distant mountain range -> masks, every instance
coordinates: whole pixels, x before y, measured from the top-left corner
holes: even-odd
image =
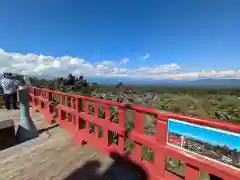
[[[199,79],[201,80],[191,81],[189,81],[185,84],[189,86],[204,87],[240,87],[240,79]]]
[[[88,80],[92,82],[96,82],[102,84],[116,84],[120,82],[124,83],[124,84],[143,85],[151,85],[162,86],[160,85],[167,86],[171,86],[190,87],[235,87],[239,87],[240,89],[240,79],[202,79],[189,81],[185,80],[155,80],[143,79],[139,79],[117,78],[119,79],[113,78],[87,78]]]
[[[215,79],[207,78],[209,79],[189,80],[161,80],[141,79],[135,79],[123,77],[117,78],[113,78],[95,77],[85,77],[88,81],[93,82],[95,82],[101,84],[105,84],[109,85],[116,84],[120,82],[124,84],[139,85],[148,85],[165,86],[169,86],[188,87],[212,87],[216,88],[227,87],[240,88],[240,79]],[[20,77],[23,76],[18,74],[17,77]],[[0,74],[0,78],[2,77]],[[47,77],[43,77],[41,78],[45,78]]]

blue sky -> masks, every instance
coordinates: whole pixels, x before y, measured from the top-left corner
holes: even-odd
[[[91,65],[101,64],[106,61],[115,63],[111,68],[107,65],[109,70],[96,71],[95,75],[117,74],[122,76],[132,74],[140,69],[149,68],[144,74],[148,74],[150,78],[162,78],[164,73],[189,73],[184,75],[164,75],[168,79],[194,78],[198,78],[199,74],[205,77],[211,76],[218,77],[222,75],[240,77],[240,34],[240,10],[240,1],[236,0],[181,0],[170,0],[166,1],[156,0],[143,0],[139,1],[115,0],[93,0],[84,1],[76,0],[32,0],[16,1],[2,0],[0,6],[0,46],[2,54],[1,62],[10,57],[16,61],[14,66],[7,64],[3,70],[19,71],[25,73],[49,73],[49,69],[54,70],[59,74],[68,70],[63,70],[66,64],[57,62],[53,65],[48,65],[55,60],[67,55],[72,58],[76,57]],[[38,55],[30,58],[36,60],[35,64],[27,68],[19,64],[19,55],[22,62],[31,55]],[[40,64],[37,60],[40,54],[44,56],[46,60]],[[85,70],[84,74],[91,74],[92,70]],[[71,67],[74,71],[84,71],[82,67],[77,70]],[[41,66],[34,70],[33,66]],[[17,58],[13,53],[19,53]],[[141,74],[136,73],[136,78]],[[24,55],[31,53],[28,57]],[[160,70],[155,68],[160,66]]]
[[[173,119],[170,119],[168,123],[168,130],[169,132],[173,132],[187,136],[195,137],[196,138],[200,140],[205,140],[203,141],[208,142],[214,144],[222,145],[222,146],[226,145],[230,148],[234,149],[235,148],[239,150],[240,152],[240,135],[238,134],[233,135],[231,134],[224,133],[210,129],[202,128],[200,128],[196,126],[192,126],[182,123],[178,121],[174,121]]]

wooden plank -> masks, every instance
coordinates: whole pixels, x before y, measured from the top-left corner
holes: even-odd
[[[14,127],[14,121],[12,119],[9,119],[5,120],[0,120],[0,130],[2,130],[6,128]]]

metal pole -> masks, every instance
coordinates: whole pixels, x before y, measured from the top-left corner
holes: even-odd
[[[18,95],[20,103],[20,113],[21,111],[20,123],[17,132],[16,136],[17,140],[19,143],[38,137],[38,131],[32,120],[30,116],[29,105],[28,93],[28,89],[26,87],[20,86],[18,91]]]

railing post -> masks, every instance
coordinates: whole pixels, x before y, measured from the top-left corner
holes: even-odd
[[[79,99],[77,96],[75,100],[76,106],[75,107],[76,113],[76,117],[75,122],[76,122],[75,126],[76,130],[75,128],[76,132],[76,137],[75,138],[77,143],[77,135],[79,131],[79,114],[80,108],[79,110],[80,106]]]
[[[192,166],[188,164],[186,164],[185,176],[185,180],[198,180],[199,178],[199,169]]]
[[[36,88],[33,88],[33,95],[32,102],[32,106],[34,109],[37,105],[36,100],[37,93],[36,92]],[[37,111],[37,109],[34,110]]]
[[[99,107],[97,102],[94,102],[94,115],[96,120],[100,119],[98,118],[99,114],[99,108],[97,107]],[[97,126],[95,126],[95,134],[97,139],[98,139],[99,133],[99,127]]]
[[[21,115],[20,119],[20,123],[17,132],[16,137],[18,142],[23,142],[30,139],[37,137],[38,137],[38,133],[37,129],[34,124],[30,116],[29,107],[28,90],[26,87],[21,86],[20,88],[19,86],[18,96],[19,94],[20,108]]]
[[[165,177],[166,159],[166,154],[165,149],[164,147],[166,146],[168,129],[167,120],[166,118],[162,119],[164,118],[158,116],[158,118],[156,126],[156,138],[157,148],[155,152],[154,163],[153,167],[154,175],[158,177],[164,178]]]
[[[135,126],[134,133],[141,134],[142,136],[143,132],[143,118],[142,114],[143,116],[142,112],[138,112],[137,110],[136,115]],[[131,153],[132,158],[138,162],[140,162],[142,159],[142,144],[141,144],[138,142],[134,142],[134,147],[132,155]]]
[[[125,121],[124,117],[125,115],[125,109],[121,107],[118,109],[119,118],[118,116],[119,120],[119,126],[122,128],[120,129],[124,129]],[[118,141],[120,153],[124,153],[124,146],[125,140],[126,136],[125,138],[125,132],[123,136],[121,135],[118,136],[118,139],[119,143]]]
[[[62,111],[62,109],[58,107],[57,110],[58,115],[57,119],[57,123],[60,123],[63,118]],[[59,105],[60,105],[64,104],[61,102],[63,102],[62,97],[63,99],[62,95],[59,95]]]
[[[107,148],[109,145],[109,141],[112,142],[112,138],[111,140],[112,137],[110,136],[109,129],[105,127],[102,129],[103,133],[103,138],[104,144]],[[104,109],[105,116],[105,120],[104,120],[107,125],[111,124],[110,123],[110,105],[105,104]]]
[[[50,123],[50,126],[53,122],[53,114],[52,116],[53,104],[52,103],[53,99],[52,94],[53,96],[52,92],[47,92],[48,101],[47,106],[47,115],[48,119],[47,120],[49,125]]]

